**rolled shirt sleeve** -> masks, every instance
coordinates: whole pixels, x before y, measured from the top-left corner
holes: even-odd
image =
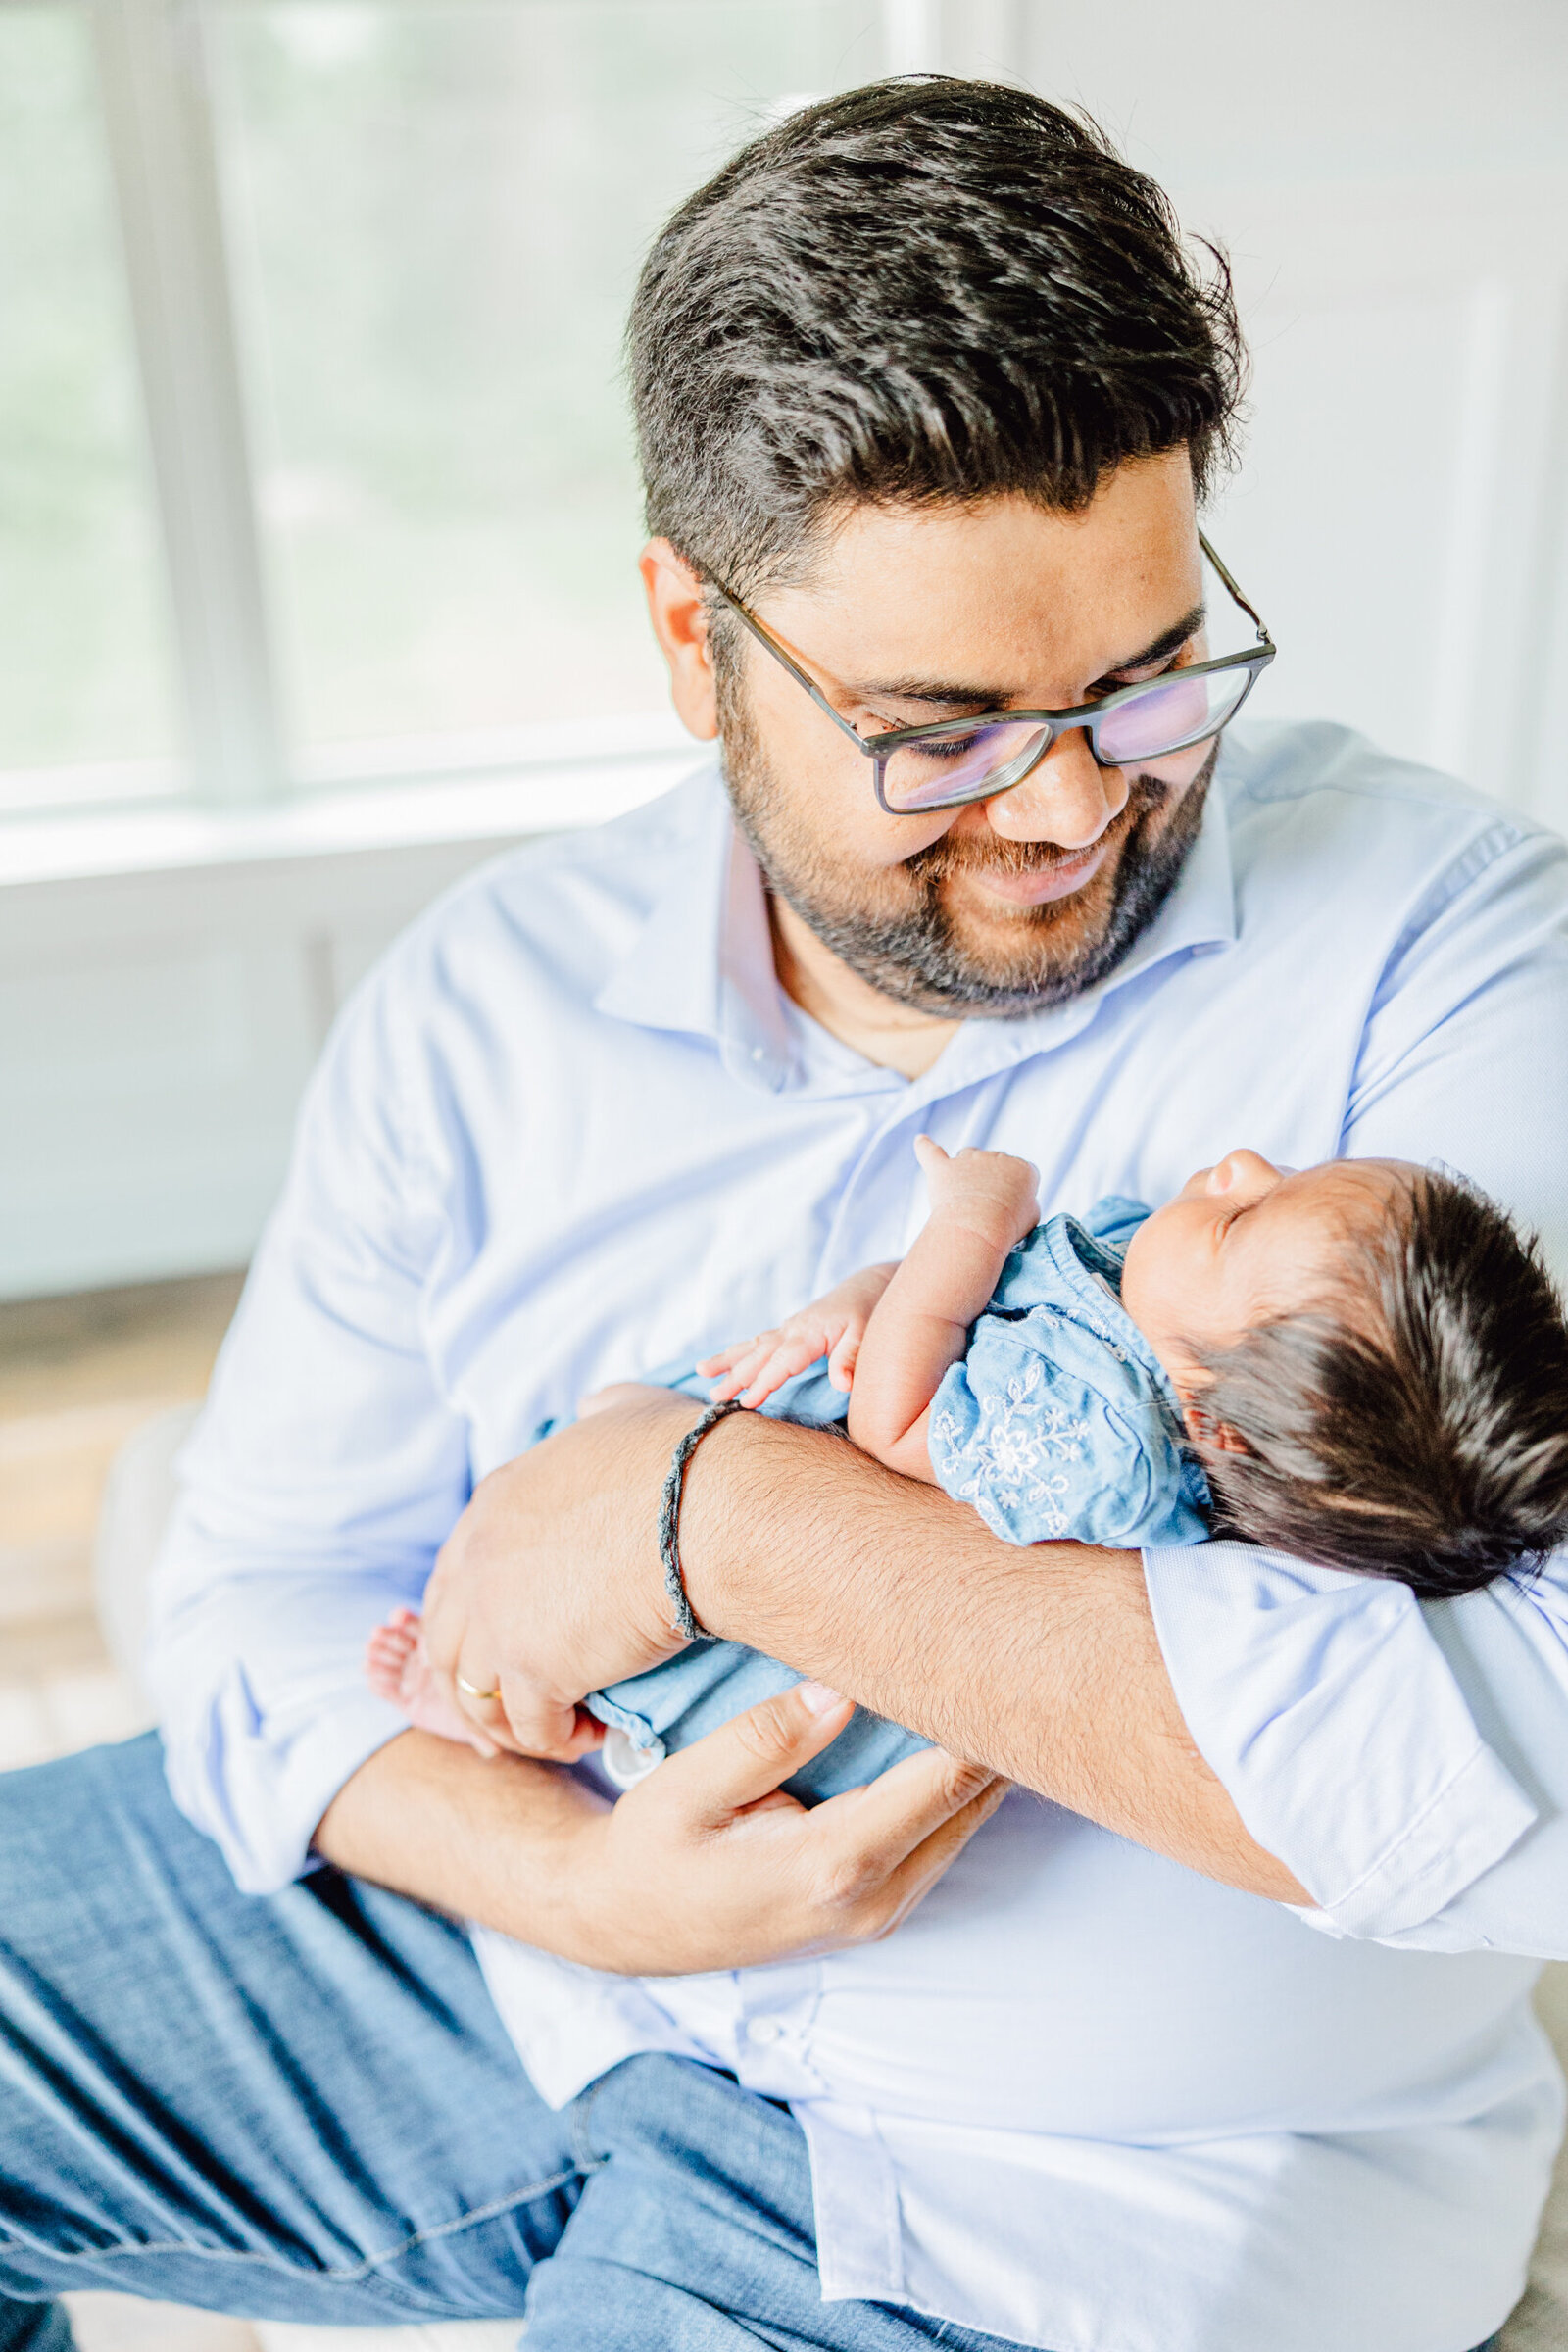
[[[1446,1931],[1418,1934],[1513,1849],[1538,1821],[1539,1807],[1480,1731],[1424,1610],[1403,1585],[1309,1566],[1273,1551],[1231,1542],[1145,1551],[1145,1572],[1162,1653],[1191,1734],[1258,1842],[1286,1863],[1316,1899],[1304,1918],[1331,1933],[1454,1949]],[[1534,1925],[1542,1938],[1559,1932],[1544,1914]],[[1568,1692],[1557,1692],[1568,1729]]]
[[[1324,1931],[1433,1950],[1502,1949],[1568,1958],[1568,1558],[1450,1603],[1418,1603],[1404,1585],[1310,1567],[1274,1552],[1222,1542],[1188,1550],[1148,1549],[1145,1572],[1161,1649],[1191,1734],[1256,1839],[1288,1865],[1316,1899],[1307,1920]],[[1568,966],[1563,844],[1500,819],[1434,888],[1391,956],[1364,1028],[1341,1148],[1347,1154],[1445,1161],[1468,1174],[1541,1236],[1559,1282],[1568,1262]]]
[[[369,1630],[398,1602],[415,1602],[470,1489],[466,1430],[439,1395],[420,1330],[426,1274],[448,1240],[438,1187],[409,1107],[416,1031],[403,1021],[396,971],[384,974],[349,1008],[304,1100],[287,1185],[267,1232],[218,1366],[206,1411],[180,1460],[181,1496],[155,1573],[145,1673],[163,1723],[171,1787],[183,1812],[219,1842],[241,1887],[258,1892],[277,1888],[309,1866],[311,1836],[331,1798],[359,1766],[407,1723],[366,1686],[363,1654]]]

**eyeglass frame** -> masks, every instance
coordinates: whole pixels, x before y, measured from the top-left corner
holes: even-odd
[[[1278,649],[1266,626],[1201,531],[1199,545],[1229,594],[1257,629],[1258,646],[1119,688],[1091,703],[1060,710],[993,710],[956,719],[861,735],[767,628],[712,570],[699,566],[703,576],[760,644],[793,676],[814,703],[864,756],[873,760],[873,785],[879,808],[890,816],[923,815],[1000,796],[1023,783],[1065,733],[1083,727],[1096,762],[1103,767],[1122,763],[1101,760],[1097,740],[1100,722],[1119,706],[1172,677],[1192,678],[1242,667],[1251,673],[1235,707],[1209,734],[1200,734],[1151,758],[1163,758],[1218,736],[1238,715],[1261,673],[1275,658]],[[894,753],[914,742],[959,737],[980,726],[1002,722],[1038,724],[1046,730],[1042,744],[1021,773],[1000,786],[985,780],[951,800],[925,803],[915,810],[891,807],[885,792],[885,769]]]

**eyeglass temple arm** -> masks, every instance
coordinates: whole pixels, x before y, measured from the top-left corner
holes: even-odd
[[[1275,650],[1274,643],[1266,626],[1246,596],[1202,531],[1199,533],[1200,548],[1234,600],[1253,621],[1261,644]]]
[[[875,757],[869,745],[836,709],[828,697],[783,647],[754,617],[740,600],[710,572],[706,576],[719,597],[760,644],[786,669],[807,692],[813,702],[864,755]]]
[[[706,576],[717,595],[760,645],[791,674],[841,732],[863,753],[872,757],[871,747],[843,716],[809,675],[752,614],[743,603],[710,571]],[[1277,650],[1265,624],[1204,534],[1199,532],[1200,546],[1231,596],[1254,623],[1260,645],[1272,652]]]

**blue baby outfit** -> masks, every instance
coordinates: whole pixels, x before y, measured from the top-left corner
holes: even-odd
[[[1162,1367],[1119,1301],[1121,1268],[1132,1236],[1151,1212],[1143,1203],[1111,1196],[1081,1220],[1057,1213],[1011,1251],[988,1308],[973,1327],[966,1356],[947,1373],[932,1403],[929,1443],[932,1470],[947,1493],[971,1505],[998,1537],[1020,1545],[1060,1538],[1118,1547],[1195,1544],[1206,1538],[1207,1485],[1186,1438],[1179,1401]],[[800,1681],[798,1673],[738,1644],[704,1640],[661,1666],[589,1696],[587,1707],[653,1759],[686,1745],[747,1707]],[[862,1784],[928,1741],[858,1709],[844,1732],[787,1787],[810,1802]],[[825,1358],[786,1384],[760,1409],[772,1416],[819,1427],[844,1421],[850,1400],[827,1381]],[[688,1370],[656,1378],[705,1399],[712,1384]]]
[[[964,1360],[949,1369],[934,1398],[928,1432],[932,1469],[947,1494],[971,1504],[999,1538],[1021,1544],[1061,1538],[1117,1547],[1192,1544],[1205,1539],[1208,1485],[1189,1446],[1177,1395],[1148,1342],[1120,1304],[1120,1272],[1131,1238],[1151,1212],[1141,1203],[1113,1196],[1099,1202],[1084,1222],[1058,1213],[1011,1251],[990,1304],[974,1328]]]

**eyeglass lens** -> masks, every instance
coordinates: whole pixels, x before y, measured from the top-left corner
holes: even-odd
[[[1025,722],[1000,721],[979,726],[965,734],[898,747],[886,760],[882,786],[889,806],[902,812],[913,812],[1004,790],[1026,774],[1044,747],[1050,730]],[[1095,729],[1097,756],[1105,766],[1145,762],[1186,748],[1218,732],[1239,708],[1250,681],[1250,670],[1239,667],[1197,674],[1177,672],[1152,681],[1108,711]]]

